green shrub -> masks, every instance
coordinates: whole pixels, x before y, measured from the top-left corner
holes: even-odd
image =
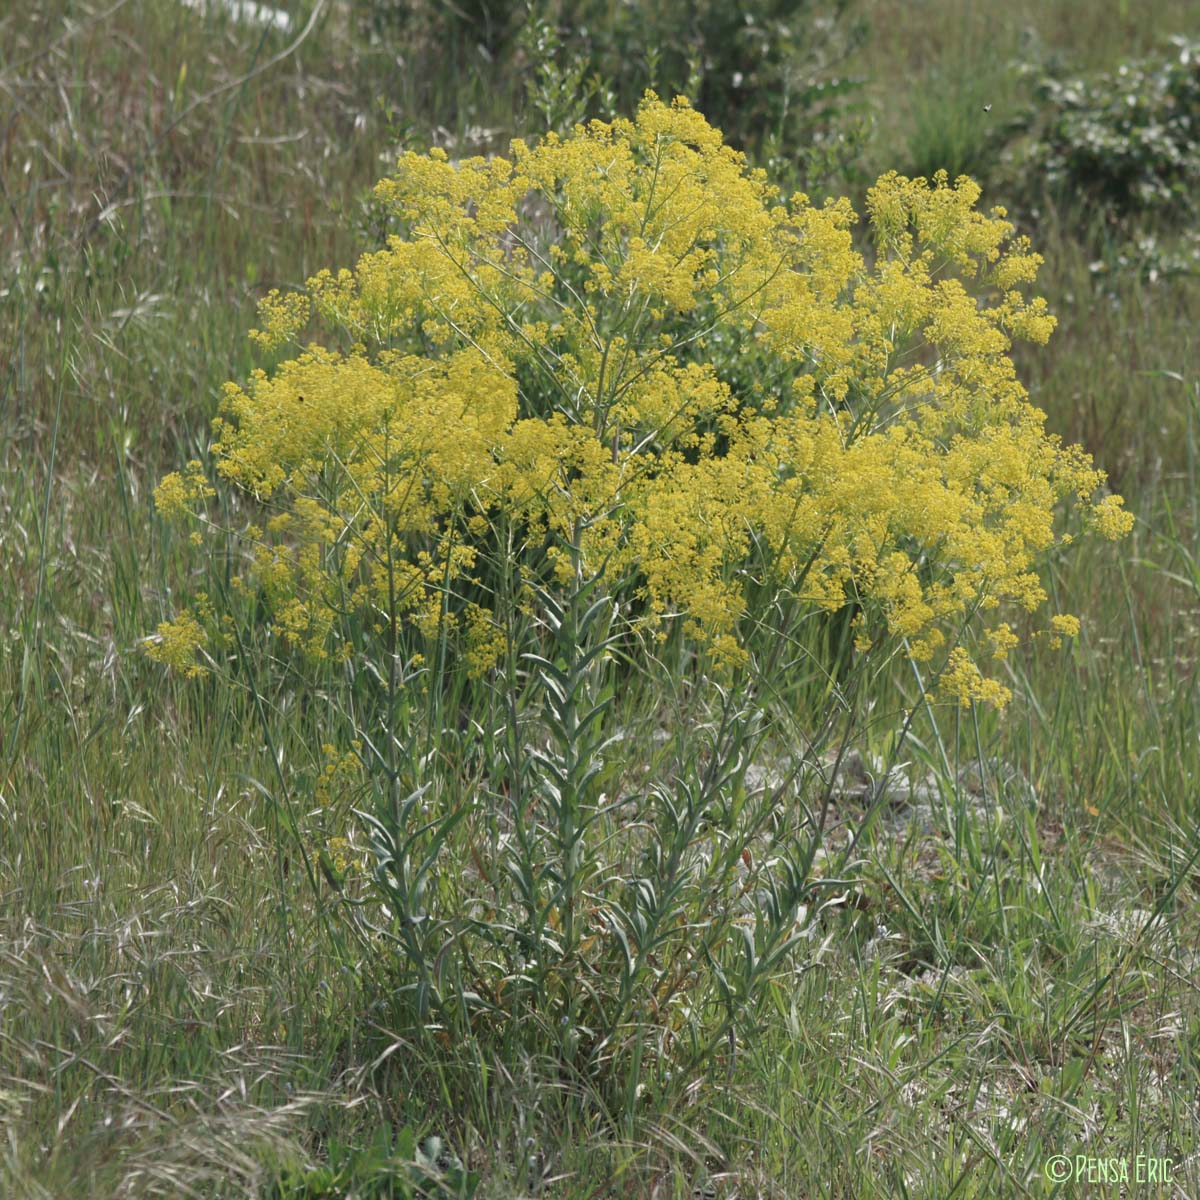
[[[864,24],[852,16],[848,0],[829,5],[807,0],[757,0],[745,5],[717,1],[609,4],[592,2],[584,5],[563,5],[560,19],[565,50],[586,62],[610,84],[619,110],[630,111],[648,86],[667,96],[688,95],[732,144],[748,151],[758,149],[769,137],[785,143],[797,154],[803,154],[817,131],[824,131],[857,83],[831,75],[832,69],[863,36]]]
[[[530,102],[526,122],[565,132],[577,121],[632,110],[648,88],[667,96],[688,95],[734,145],[809,174],[825,177],[848,165],[861,148],[862,133],[844,120],[862,83],[837,73],[838,64],[865,38],[866,25],[847,0],[830,5],[811,0],[760,0],[731,6],[718,0],[647,2],[533,0],[521,6],[509,0],[474,0],[465,4],[431,4],[421,0],[374,0],[366,9],[373,37],[422,48],[408,57],[408,69],[433,77],[452,77],[467,70],[489,80],[525,78]]]
[[[1117,221],[1150,213],[1176,222],[1195,217],[1200,186],[1200,43],[1176,36],[1169,57],[1123,64],[1116,72],[1083,79],[1045,81],[1038,94],[1045,111],[1035,119],[1035,139],[1023,168],[1024,176],[1055,199],[1083,203]]]

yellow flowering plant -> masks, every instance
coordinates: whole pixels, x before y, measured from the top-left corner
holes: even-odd
[[[1008,691],[985,672],[1016,640],[992,615],[1005,604],[1036,612],[1047,598],[1036,571],[1039,555],[1068,538],[1055,525],[1060,500],[1073,496],[1086,524],[1115,539],[1132,523],[1086,454],[1051,435],[1014,372],[1013,342],[1045,342],[1055,324],[1043,300],[1028,295],[1041,260],[998,210],[978,211],[979,188],[968,179],[882,177],[867,195],[868,248],[855,249],[851,205],[783,196],[684,101],[665,104],[648,93],[633,120],[598,121],[489,159],[406,153],[375,190],[397,231],[349,270],[318,272],[300,293],[266,296],[254,340],[283,361],[227,387],[211,450],[217,474],[270,510],[252,531],[255,576],[273,606],[275,629],[312,654],[347,653],[340,618],[362,613],[394,643],[403,626],[458,639],[474,672],[486,672],[504,651],[504,620],[488,604],[484,564],[515,553],[529,577],[564,584],[604,568],[637,625],[661,634],[677,619],[717,665],[743,662],[747,586],[754,579],[812,612],[858,605],[858,648],[902,642],[915,661],[937,660],[944,685],[958,700],[1004,703]],[[212,489],[194,466],[158,486],[159,509],[184,514]],[[176,660],[199,626],[168,626],[161,654]],[[1048,640],[1074,632],[1075,619],[1056,614],[1045,625]],[[326,344],[297,344],[313,321],[327,333]],[[956,632],[975,622],[984,634],[969,651]]]
[[[708,678],[749,665],[764,608],[799,616],[855,609],[849,631],[871,665],[900,647],[957,702],[1004,704],[1008,691],[987,672],[1020,643],[1006,609],[1037,613],[1046,602],[1037,560],[1069,537],[1056,522],[1061,500],[1073,497],[1084,524],[1118,538],[1131,523],[1086,454],[1050,435],[1013,369],[1013,342],[1046,340],[1055,321],[1030,290],[1041,260],[998,211],[982,214],[973,182],[884,176],[868,194],[868,235],[856,249],[850,204],[783,196],[686,103],[646,97],[633,120],[597,122],[487,160],[407,153],[375,192],[395,231],[350,270],[318,272],[300,293],[266,296],[253,337],[278,365],[227,385],[211,451],[216,474],[252,502],[247,572],[278,634],[305,654],[359,664],[386,688],[386,711],[363,722],[352,683],[345,712],[360,741],[340,756],[332,737],[316,787],[318,864],[354,921],[411,1031],[559,1055],[603,1086],[615,1109],[636,1110],[643,1079],[680,1094],[756,1024],[824,884],[813,869],[825,819],[807,828],[778,788],[754,789],[744,775],[767,735],[755,689],[716,683],[718,718],[676,727],[663,778],[631,784],[611,720],[627,677],[628,632],[687,638],[707,656]],[[150,653],[184,671],[218,630],[209,601],[161,627]],[[217,483],[195,462],[158,486],[159,509],[181,517],[202,512]],[[1034,634],[1051,645],[1079,631],[1074,616],[1036,617]],[[358,798],[366,845],[339,836],[345,798]],[[500,666],[503,683],[467,706],[467,680]],[[422,690],[430,703],[423,721],[410,718]],[[306,830],[291,823],[307,862]],[[443,670],[452,649],[464,669]]]

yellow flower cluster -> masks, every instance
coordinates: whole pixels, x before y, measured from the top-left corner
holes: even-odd
[[[156,509],[167,518],[179,518],[191,512],[193,508],[215,494],[208,480],[202,463],[197,460],[191,460],[183,472],[172,472],[161,480],[155,491]]]
[[[195,612],[183,611],[174,620],[159,623],[155,634],[146,640],[146,652],[150,658],[169,667],[186,678],[198,678],[207,674],[207,669],[196,661],[196,656],[209,645],[210,638],[204,626],[212,622],[214,614],[211,602],[204,592],[196,597]]]
[[[334,805],[340,796],[360,783],[362,774],[361,742],[353,741],[349,750],[341,754],[333,744],[323,744],[322,749],[324,763],[315,785],[314,794],[318,803],[324,807]]]
[[[594,122],[566,137],[512,143],[511,156],[450,161],[443,152],[406,153],[376,191],[399,231],[351,270],[315,275],[301,296],[270,294],[261,304],[259,343],[278,350],[315,318],[341,349],[308,344],[276,370],[228,386],[212,452],[221,476],[278,510],[258,542],[256,568],[284,634],[318,654],[327,653],[341,612],[363,611],[384,631],[405,620],[429,631],[459,628],[474,670],[487,670],[504,642],[490,614],[460,597],[478,582],[480,557],[507,552],[493,536],[501,514],[527,548],[547,546],[565,576],[574,555],[638,586],[646,623],[661,629],[674,613],[721,661],[737,662],[746,582],[752,576],[829,611],[857,602],[856,645],[903,637],[917,660],[942,659],[944,683],[957,698],[1002,703],[1007,696],[960,644],[961,627],[1007,602],[1033,612],[1046,600],[1036,560],[1058,541],[1054,512],[1071,495],[1100,534],[1119,538],[1132,524],[1085,453],[1050,436],[1013,370],[1013,340],[1044,342],[1055,324],[1042,300],[1025,295],[1041,261],[998,210],[980,213],[975,183],[884,176],[868,194],[869,246],[860,253],[850,235],[857,218],[845,200],[815,207],[802,194],[786,199],[681,98],[668,106],[648,93],[634,121]],[[176,510],[205,495],[195,472],[163,481],[159,504]],[[1016,640],[1007,623],[990,631],[991,658],[1003,658]],[[1047,633],[1071,635],[1078,623],[1058,616]]]

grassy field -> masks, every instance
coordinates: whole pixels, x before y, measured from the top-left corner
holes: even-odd
[[[1200,630],[1200,281],[1195,274],[1116,269],[1119,237],[1094,211],[1064,204],[1019,212],[1019,181],[997,161],[984,201],[1006,201],[1046,261],[1038,285],[1060,322],[1048,346],[1021,349],[1017,367],[1053,431],[1088,448],[1137,519],[1131,536],[1046,562],[1051,595],[1084,620],[1081,637],[1060,655],[1016,649],[1005,666],[1015,698],[1004,714],[936,705],[905,721],[921,692],[900,662],[879,671],[856,709],[820,675],[782,667],[763,676],[758,724],[744,695],[718,691],[674,642],[655,667],[581,681],[581,703],[612,702],[594,735],[622,737],[603,768],[610,796],[668,780],[712,803],[731,792],[750,830],[777,819],[801,829],[803,805],[825,800],[799,949],[763,984],[753,1021],[728,1022],[683,1080],[615,1058],[607,1076],[570,1070],[562,1031],[537,1025],[461,1042],[407,1026],[389,950],[348,919],[343,897],[366,898],[363,881],[339,882],[318,850],[354,832],[350,809],[379,802],[381,784],[346,755],[373,685],[366,668],[307,675],[268,641],[249,599],[234,600],[241,643],[228,672],[188,681],[143,654],[145,638],[200,590],[222,596],[238,564],[192,542],[156,514],[151,494],[161,476],[207,454],[221,384],[250,374],[256,301],[354,259],[379,233],[366,194],[402,145],[497,148],[571,106],[569,68],[537,72],[537,42],[481,53],[478,29],[378,4],[297,9],[290,34],[166,0],[0,5],[0,1003],[0,1197],[516,1197],[940,1197],[1048,1195],[1047,1162],[1062,1154],[1085,1175],[1058,1186],[1060,1195],[1110,1194],[1075,1156],[1127,1164],[1126,1196],[1200,1195],[1200,714],[1196,670]],[[1032,83],[1013,63],[1096,72],[1200,31],[1193,5],[1176,1],[965,5],[861,1],[843,13],[827,72],[855,80],[841,128],[858,130],[809,187],[855,201],[882,170],[924,170],[947,159],[990,170],[996,131],[1030,102]],[[499,795],[509,712],[544,717],[545,695],[491,691],[451,671],[412,703],[400,775],[431,794]],[[1171,1183],[1136,1179],[1143,1160],[1170,1160]],[[760,154],[786,174],[801,155],[765,142]],[[814,747],[800,782],[789,750]]]

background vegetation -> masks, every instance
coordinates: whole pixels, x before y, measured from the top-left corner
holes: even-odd
[[[570,6],[332,4],[292,11],[289,30],[253,21],[254,11],[135,0],[94,7],[61,1],[0,9],[0,712],[0,1194],[7,1196],[814,1196],[1043,1194],[1043,1162],[1054,1153],[1173,1157],[1179,1194],[1196,1192],[1200,1019],[1196,990],[1200,824],[1195,653],[1199,612],[1200,380],[1195,367],[1200,295],[1189,209],[1197,150],[1195,18],[1188,3],[836,4],[729,6]],[[604,760],[612,796],[668,778],[740,806],[752,875],[754,822],[823,802],[825,837],[812,847],[803,949],[786,975],[765,972],[760,1007],[699,1061],[682,1091],[654,1073],[626,1072],[627,1090],[565,1067],[563,1034],[539,1029],[506,1048],[413,1034],[384,955],[364,955],[341,901],[366,898],[350,808],[376,805],[378,781],[342,734],[377,685],[366,670],[312,678],[273,651],[247,598],[233,679],[176,680],[142,653],[143,638],[201,590],[220,596],[238,567],[160,521],[149,496],[162,475],[206,454],[220,385],[249,373],[256,300],[354,258],[382,228],[365,192],[403,148],[446,147],[452,158],[630,105],[648,84],[695,95],[710,119],[786,185],[854,199],[882,169],[971,171],[1047,258],[1039,284],[1061,322],[1048,347],[1023,350],[1018,367],[1054,431],[1089,448],[1137,517],[1133,536],[1049,566],[1053,594],[1085,622],[1068,656],[1010,655],[1008,713],[920,710],[898,742],[916,685],[899,667],[865,679],[854,707],[840,678],[794,664],[834,661],[838,630],[811,626],[761,681],[770,723],[745,721],[746,698],[708,688],[687,656],[665,657],[661,672],[579,681],[620,751]],[[452,667],[414,703],[410,782],[460,794],[490,787],[506,747],[475,735],[508,727],[509,712]],[[553,728],[537,681],[514,702]],[[815,747],[802,773],[788,755],[807,740]]]

